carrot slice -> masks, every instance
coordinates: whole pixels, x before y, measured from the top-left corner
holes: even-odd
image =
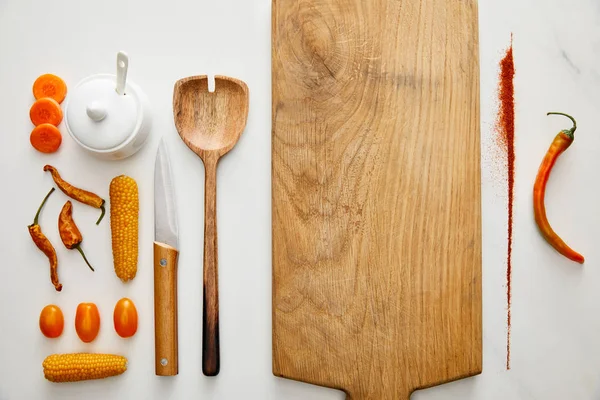
[[[52,153],[58,150],[62,141],[62,135],[57,127],[48,123],[44,123],[35,127],[31,133],[30,138],[31,145],[37,150],[44,153]]]
[[[52,98],[42,98],[35,101],[30,110],[30,119],[35,126],[46,123],[49,123],[55,126],[59,125],[63,118],[62,110],[60,104]]]
[[[36,99],[47,97],[53,98],[55,100],[60,104],[64,99],[66,95],[67,91],[67,87],[65,83],[62,79],[55,75],[51,74],[44,74],[37,78],[33,85],[33,94]]]

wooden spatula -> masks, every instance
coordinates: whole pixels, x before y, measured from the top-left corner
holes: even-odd
[[[245,127],[247,119],[249,98],[247,85],[239,80],[222,76],[215,76],[215,92],[208,92],[208,76],[195,76],[182,79],[176,82],[174,90],[174,114],[175,124],[180,136],[187,146],[201,158],[205,167],[205,211],[203,291],[204,295],[203,310],[203,373],[208,376],[214,376],[219,373],[220,365],[218,307],[218,263],[216,209],[216,170],[219,159],[234,147]]]

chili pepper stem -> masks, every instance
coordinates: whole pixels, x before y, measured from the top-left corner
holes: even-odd
[[[84,260],[88,266],[92,271],[95,271],[93,267],[91,266],[86,257],[84,252],[82,250],[79,244],[74,248],[77,249],[82,256]]]
[[[100,225],[99,224],[104,217],[105,215],[105,205],[104,203],[100,206],[101,212],[101,214],[99,218],[96,223],[96,225]]]
[[[575,119],[571,116],[567,114],[558,112],[550,112],[546,114],[549,115],[559,115],[564,116],[568,118],[573,122],[573,127],[570,129],[561,131],[564,133],[572,139],[574,139],[574,134],[577,128],[577,124]]]
[[[33,223],[30,225],[28,226],[30,227],[36,225],[38,225],[38,219],[42,209],[48,199],[50,195],[54,192],[55,188],[52,188],[48,193],[43,200],[43,201],[39,207],[35,215]]]

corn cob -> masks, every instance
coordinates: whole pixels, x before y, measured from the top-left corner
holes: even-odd
[[[42,364],[45,378],[50,381],[55,382],[71,382],[96,379],[101,379],[122,374],[127,370],[127,358],[117,355],[82,353],[74,353],[72,354],[54,354],[47,357]]]
[[[131,280],[136,276],[138,256],[138,219],[139,207],[138,188],[135,180],[125,175],[121,175],[113,179],[110,184],[109,195],[110,193],[110,220],[112,239],[112,245],[114,264],[114,268],[117,276],[124,282]]]

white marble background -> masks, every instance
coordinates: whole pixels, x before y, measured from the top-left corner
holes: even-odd
[[[0,228],[3,258],[0,299],[0,400],[65,399],[238,399],[342,399],[342,392],[274,378],[271,374],[270,183],[270,0],[150,0],[56,1],[0,0]],[[492,158],[483,152],[484,296],[484,373],[477,377],[415,393],[413,400],[475,399],[479,400],[572,399],[577,400],[600,399],[600,157],[600,120],[600,2],[596,0],[480,0],[482,138],[487,151],[493,136],[498,63],[514,32],[516,75],[516,183],[514,248],[512,371],[505,371],[506,312],[505,308],[506,192]],[[219,165],[219,206],[222,372],[216,380],[203,377],[200,370],[201,284],[203,169],[200,161],[176,136],[171,115],[172,86],[177,78],[200,73],[220,73],[245,79],[252,91],[249,124],[236,150]],[[145,89],[156,111],[152,141],[136,156],[123,162],[105,163],[86,157],[66,134],[60,153],[45,158],[28,146],[30,86],[39,73],[54,72],[65,78],[70,87],[88,74],[112,71],[117,50],[127,50],[131,56],[130,77]],[[75,212],[85,236],[84,247],[98,271],[91,275],[76,253],[58,247],[65,290],[58,296],[49,285],[44,257],[32,248],[26,227],[51,182],[40,170],[47,161],[56,165],[72,182],[82,182],[106,195],[110,178],[124,172],[138,179],[141,195],[140,273],[130,286],[121,285],[112,272],[108,224],[95,228],[96,209],[76,205]],[[155,151],[160,136],[165,135],[173,159],[181,227],[180,336],[180,376],[162,380],[153,375],[152,278],[151,266],[152,216],[152,180]],[[548,188],[548,214],[557,231],[588,258],[584,268],[560,257],[540,238],[532,219],[531,191],[538,165],[557,131],[570,125],[566,119],[544,116],[550,110],[573,113],[580,125],[575,142],[557,165]],[[41,361],[47,353],[75,351],[124,352],[131,359],[128,373],[112,380],[53,386],[41,377]],[[84,300],[98,303],[104,323],[99,337],[91,346],[80,343],[72,327],[75,306]],[[112,331],[111,314],[115,301],[124,295],[134,299],[140,312],[140,331],[130,342],[119,339]],[[60,340],[45,340],[38,331],[37,317],[43,305],[52,302],[62,306],[67,327]],[[57,192],[44,210],[41,223],[51,227],[65,198]],[[57,233],[48,228],[48,236],[60,245]]]

